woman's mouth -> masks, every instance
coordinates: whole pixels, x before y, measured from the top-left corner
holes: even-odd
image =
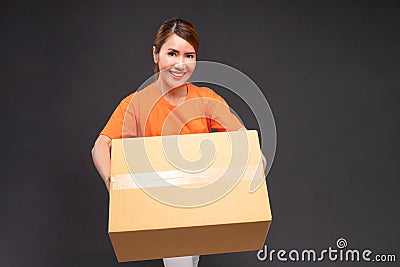
[[[171,75],[175,78],[179,78],[178,79],[184,76],[185,72],[171,71],[170,70]]]

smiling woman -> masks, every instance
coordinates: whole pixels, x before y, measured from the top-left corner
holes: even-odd
[[[178,101],[171,104],[178,105],[183,101],[187,94],[187,90],[185,83],[192,74],[196,64],[196,53],[192,45],[177,35],[173,34],[168,37],[158,53],[154,45],[153,48],[153,57],[157,67],[162,71],[158,73],[157,86],[160,91],[169,101],[173,99],[177,96],[179,97]],[[168,96],[174,96],[172,98]]]
[[[195,69],[199,43],[198,34],[190,22],[180,19],[171,19],[163,23],[157,32],[152,50],[155,65],[156,81],[141,90],[133,93],[121,101],[95,142],[92,152],[93,161],[108,190],[110,185],[110,162],[111,140],[121,138],[141,137],[167,135],[206,133],[217,131],[234,131],[244,128],[240,121],[231,112],[225,100],[208,87],[199,87],[187,82]],[[189,257],[168,258],[164,260],[164,266],[169,267],[190,267],[198,265],[199,256],[187,256]]]
[[[157,86],[161,93],[167,98],[168,102],[175,105],[179,104],[185,100],[187,93],[187,89],[184,83],[191,77],[196,65],[196,57],[199,47],[199,40],[197,32],[190,23],[181,19],[173,19],[165,22],[159,29],[156,34],[153,47],[153,58],[155,65],[155,72],[157,75]]]

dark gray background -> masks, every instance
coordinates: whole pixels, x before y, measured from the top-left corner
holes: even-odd
[[[399,46],[400,6],[398,1],[246,1],[242,3],[210,1],[91,1],[58,1],[40,2],[2,1],[0,5],[1,129],[0,266],[118,266],[107,232],[108,198],[104,185],[92,165],[90,150],[97,135],[120,100],[134,90],[152,74],[151,47],[155,31],[165,19],[176,16],[190,20],[198,30],[201,40],[199,59],[226,63],[244,72],[257,83],[270,103],[276,120],[278,141],[276,158],[268,179],[268,183],[274,219],[267,240],[270,249],[312,248],[319,250],[336,247],[335,242],[340,237],[346,238],[350,248],[370,249],[376,253],[396,254],[399,258],[399,134],[400,68]],[[202,256],[199,266],[309,266],[313,263],[258,262],[255,252]],[[161,260],[120,264],[123,266],[162,266]],[[249,114],[243,111],[242,115],[248,128],[256,128]],[[339,266],[346,263],[325,261],[319,266]],[[395,266],[391,264],[369,263],[373,266]]]

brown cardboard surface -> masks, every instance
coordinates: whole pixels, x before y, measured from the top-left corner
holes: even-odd
[[[272,217],[270,210],[266,184],[262,172],[257,131],[242,131],[232,133],[213,133],[162,137],[153,137],[113,140],[112,147],[112,181],[110,193],[109,233],[118,261],[130,261],[189,255],[200,255],[262,249]],[[135,178],[144,173],[146,178],[153,179],[155,173],[173,178],[175,173],[182,177],[174,179],[180,187],[208,186],[223,173],[235,175],[239,168],[241,176],[229,191],[212,201],[193,207],[176,206],[160,202],[137,184],[132,188],[135,179],[128,180],[131,184],[127,186],[121,182],[123,177],[132,173]],[[212,140],[215,146],[215,157],[204,171],[192,174],[188,174],[176,172],[176,168],[164,155],[163,141],[171,143],[179,144],[180,153],[190,160],[195,161],[201,158],[200,145],[206,139]],[[158,185],[156,176],[154,184],[146,184],[146,189],[158,194],[169,194],[172,186]],[[254,192],[250,193],[249,189],[253,176],[261,180],[261,186]],[[243,161],[234,158],[231,154],[238,151],[246,151],[247,158],[243,169]],[[185,189],[186,195],[175,195],[173,199],[197,197]],[[245,137],[247,141],[237,143],[231,135]],[[218,190],[229,184],[228,180],[219,183],[221,187],[209,187],[213,190]],[[142,156],[144,152],[150,160],[150,166]]]

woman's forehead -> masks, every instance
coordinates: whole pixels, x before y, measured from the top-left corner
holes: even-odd
[[[167,50],[174,50],[186,53],[193,52],[194,54],[195,50],[191,44],[182,38],[175,34],[171,34],[166,40],[162,47],[162,49]]]

